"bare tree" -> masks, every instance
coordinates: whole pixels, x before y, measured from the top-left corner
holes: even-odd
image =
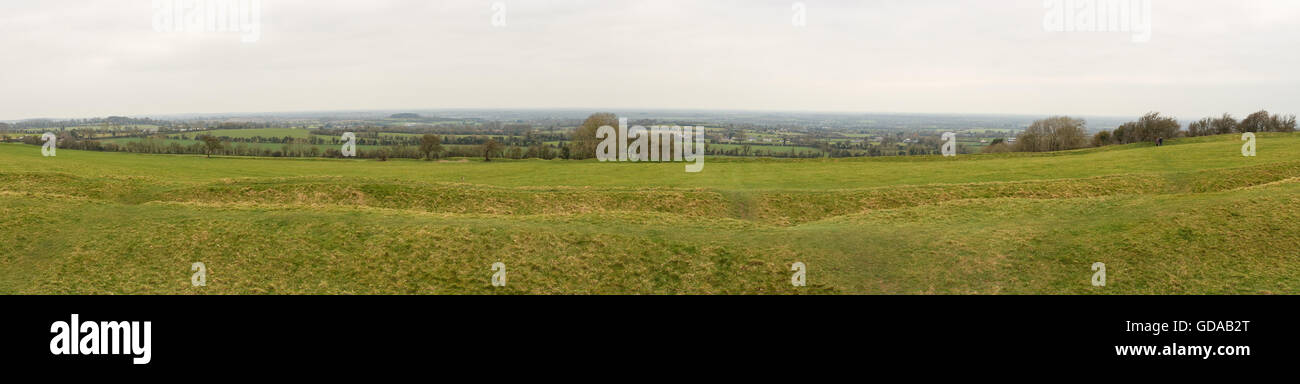
[[[222,141],[218,138],[214,136],[210,135],[203,135],[199,137],[199,138],[202,145],[207,158],[210,158],[212,153],[221,149],[222,149],[223,145]]]
[[[1282,116],[1280,115],[1273,115],[1271,119],[1273,129],[1277,132],[1295,132],[1297,123],[1295,115]]]
[[[1253,132],[1268,132],[1272,131],[1272,119],[1266,110],[1262,110],[1251,114],[1241,121],[1237,128],[1238,133]]]
[[[482,150],[484,155],[485,161],[490,161],[492,156],[498,152],[500,152],[502,148],[502,144],[498,142],[491,138],[489,138],[482,146]],[[593,153],[594,155],[594,148]]]
[[[1216,133],[1213,127],[1214,119],[1210,118],[1205,118],[1203,119],[1189,124],[1187,135],[1191,137],[1210,135]]]
[[[1225,113],[1219,118],[1213,120],[1212,127],[1215,134],[1229,134],[1235,132],[1239,123],[1232,115]]]

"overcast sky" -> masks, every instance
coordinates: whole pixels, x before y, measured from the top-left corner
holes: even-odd
[[[0,11],[0,120],[156,114],[429,108],[662,108],[869,112],[1065,114],[1130,116],[1153,110],[1171,113],[1185,121],[1227,111],[1241,116],[1258,109],[1300,114],[1300,0],[1152,0],[1150,40],[1138,43],[1130,32],[1056,32],[1044,27],[1051,0],[806,0],[805,26],[797,26],[797,2],[742,0],[504,0],[504,16],[490,0],[261,0],[260,34],[169,31],[150,0],[3,0]]]

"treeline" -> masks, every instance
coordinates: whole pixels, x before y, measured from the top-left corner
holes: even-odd
[[[1089,138],[1086,133],[1086,120],[1064,116],[1057,116],[1035,121],[1011,143],[997,140],[982,150],[986,153],[1015,152],[1041,152],[1077,149],[1091,146],[1095,147],[1145,142],[1157,142],[1164,139],[1250,132],[1295,132],[1297,123],[1295,115],[1280,115],[1261,110],[1238,122],[1229,113],[1217,118],[1205,118],[1190,124],[1185,131],[1177,119],[1154,112],[1147,113],[1135,121],[1124,123],[1113,130],[1102,130]]]
[[[322,130],[305,138],[288,136],[221,137],[222,141],[232,143],[277,144],[301,144],[331,146],[338,146],[343,143],[342,136],[343,132],[353,132],[356,144],[360,146],[419,146],[423,136],[405,134],[395,135],[387,131],[326,131]],[[554,137],[542,134],[527,133],[521,136],[462,135],[454,136],[446,136],[436,135],[442,144],[459,145],[483,145],[489,140],[494,140],[506,146],[531,147],[556,139],[567,139],[565,136]],[[208,134],[202,132],[174,134],[170,138],[187,141],[198,139]]]
[[[332,138],[336,142],[345,132],[352,132],[357,138],[359,145],[363,142],[367,145],[417,145],[422,136],[409,134],[432,134],[440,136],[444,144],[467,145],[483,145],[490,137],[507,146],[526,146],[552,141],[566,141],[570,138],[568,133],[550,133],[526,131],[520,134],[503,135],[484,131],[466,131],[469,133],[445,133],[440,130],[397,130],[387,127],[366,127],[357,129],[321,129],[313,136],[320,136],[324,138]],[[406,135],[390,135],[393,133],[409,133]]]
[[[246,140],[234,141],[229,138],[218,138],[202,135],[194,137],[195,142],[187,143],[162,136],[150,136],[127,142],[104,141],[80,138],[68,132],[62,132],[56,135],[58,148],[95,151],[158,154],[186,154],[232,156],[285,157],[320,157],[343,158],[342,143],[322,144],[309,139],[297,138],[275,141],[281,146],[269,147],[263,143]],[[525,146],[508,146],[501,144],[503,137],[483,137],[480,145],[450,146],[440,146],[436,152],[428,153],[422,151],[421,137],[409,144],[364,148],[363,141],[359,140],[356,157],[383,160],[400,158],[419,159],[423,158],[474,157],[520,159],[546,159],[568,158],[570,149],[566,146],[548,145],[538,142]],[[39,135],[24,136],[21,142],[32,145],[44,145]]]
[[[525,129],[526,124],[498,124],[494,129],[519,135],[441,135],[427,132],[422,135],[393,135],[389,127],[367,127],[359,129],[325,129],[307,137],[212,137],[190,125],[174,125],[165,131],[176,132],[170,137],[161,133],[139,135],[139,139],[103,141],[97,139],[117,137],[117,133],[91,129],[61,129],[56,131],[59,148],[140,153],[281,157],[342,157],[343,132],[352,132],[356,135],[357,157],[386,160],[390,158],[433,159],[452,157],[471,157],[521,159],[589,159],[594,157],[597,142],[595,131],[603,125],[618,126],[615,114],[599,113],[590,116],[571,132],[548,133]],[[986,153],[1063,151],[1087,147],[1158,141],[1162,139],[1247,132],[1292,132],[1296,130],[1296,115],[1279,115],[1260,110],[1239,121],[1229,114],[1192,122],[1185,131],[1177,119],[1152,112],[1116,128],[1087,135],[1086,120],[1064,116],[1056,116],[1035,121],[1012,140],[996,139],[982,151]],[[732,145],[706,145],[705,156],[752,156],[790,158],[938,155],[943,144],[940,136],[914,135],[907,139],[901,134],[882,135],[880,144],[873,145],[867,140],[853,142],[819,140],[809,144],[806,138],[782,139],[781,144],[806,144],[812,147],[807,149],[776,148],[779,144],[744,142]],[[199,124],[208,129],[253,129],[273,126],[265,123]],[[42,145],[39,135],[26,135],[21,141],[35,145]],[[744,137],[744,132],[722,131],[731,138]],[[958,144],[958,153],[970,153],[969,147]],[[79,121],[124,121],[108,118]],[[717,139],[715,130],[705,139]],[[121,133],[141,133],[132,128]]]
[[[1189,137],[1251,132],[1295,132],[1297,123],[1295,115],[1269,114],[1265,109],[1251,114],[1245,119],[1239,122],[1227,113],[1217,118],[1205,118],[1189,124],[1187,130],[1180,130],[1181,126],[1177,120],[1171,117],[1163,117],[1153,112],[1145,115],[1137,121],[1123,124],[1112,132],[1104,131],[1098,133],[1091,144],[1095,146],[1155,141],[1162,138]]]
[[[885,136],[879,145],[872,145],[865,140],[861,143],[832,142],[824,140],[810,141],[805,137],[784,138],[778,143],[756,143],[744,141],[747,137],[743,130],[732,125],[722,131],[721,136],[706,134],[705,140],[715,141],[724,138],[743,141],[729,146],[706,145],[705,156],[755,156],[779,158],[859,157],[876,156],[940,155],[943,143],[939,136],[926,136],[903,142],[900,132],[897,137]],[[618,117],[612,113],[597,113],[590,116],[573,131],[568,148],[574,159],[585,159],[594,158],[597,146],[600,141],[596,135],[598,129],[602,126],[618,127]],[[817,150],[799,150],[795,151],[777,150],[763,147],[786,145],[809,146]],[[654,120],[630,121],[629,125],[639,125],[647,127],[656,124]],[[970,153],[969,149],[963,145],[957,145],[957,153]]]
[[[171,125],[173,122],[146,118],[133,118],[116,116],[101,118],[76,119],[64,120],[35,119],[16,122],[0,129],[36,129],[61,128],[81,126],[116,126],[149,125],[162,127]]]
[[[341,136],[344,132],[352,132],[359,137],[374,137],[381,133],[432,134],[442,135],[473,136],[485,135],[490,136],[524,136],[531,133],[540,141],[556,141],[567,140],[569,136],[569,130],[563,129],[558,125],[553,124],[543,127],[541,132],[536,132],[536,128],[533,124],[513,123],[508,124],[497,122],[476,122],[445,123],[424,125],[400,126],[396,125],[380,126],[376,125],[346,126],[327,124],[319,130],[323,135]]]
[[[705,152],[706,156],[748,156],[761,157],[784,158],[816,158],[825,156],[822,152],[810,150],[790,151],[775,150],[768,148],[763,148],[769,145],[752,145],[746,144],[742,145],[738,148],[727,148],[709,145],[706,144]]]
[[[1271,115],[1266,111],[1260,111],[1247,116],[1244,120],[1239,122],[1227,113],[1218,118],[1205,118],[1190,124],[1186,134],[1190,137],[1223,134],[1253,132],[1295,132],[1297,123],[1295,115],[1282,116],[1277,114]]]

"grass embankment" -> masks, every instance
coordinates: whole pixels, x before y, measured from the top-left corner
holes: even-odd
[[[231,158],[61,151],[56,158],[42,158],[36,146],[0,145],[0,293],[978,293],[1295,293],[1300,286],[1300,210],[1295,209],[1300,175],[1300,135],[1260,135],[1258,158],[1240,157],[1240,142],[1229,136],[1178,140],[1162,148],[1134,145],[1058,153],[829,160],[709,159],[702,174],[686,174],[683,165],[552,161],[449,162]],[[189,265],[198,260],[209,266],[208,287],[191,288]],[[807,263],[809,288],[790,286],[790,264]],[[507,263],[509,286],[492,288],[490,264]],[[1108,286],[1091,287],[1091,263],[1107,263]]]

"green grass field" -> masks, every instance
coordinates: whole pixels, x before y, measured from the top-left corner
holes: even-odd
[[[302,138],[307,138],[313,134],[314,130],[293,128],[262,128],[258,129],[223,129],[204,131],[187,132],[167,135],[173,138],[182,136],[195,137],[201,135],[211,135],[216,137],[237,138],[252,138],[256,137],[271,138],[281,138],[285,137]]]
[[[58,157],[41,158],[39,146],[0,143],[0,293],[74,294],[800,294],[1295,294],[1300,282],[1300,134],[1260,134],[1258,157],[1242,157],[1237,136],[1172,140],[1164,147],[1129,145],[1058,153],[796,160],[709,158],[702,174],[684,173],[684,163],[607,163],[553,160],[439,162],[312,159],[215,158],[58,150]],[[207,287],[191,287],[191,263],[202,262],[208,267]],[[793,262],[806,263],[808,287],[792,287],[790,268]],[[492,263],[507,264],[508,286],[492,287]],[[1092,263],[1107,263],[1107,286],[1092,287]]]
[[[804,152],[816,154],[821,154],[822,150],[811,147],[790,146],[778,145],[768,145],[750,144],[751,151],[760,152],[764,152],[769,151],[773,153],[779,153],[786,154]],[[741,150],[746,145],[742,144],[709,144],[709,149],[721,151],[732,150]],[[771,143],[762,143],[769,144]]]
[[[227,149],[242,146],[255,149],[276,151],[284,148],[287,144],[279,143],[272,143],[242,142],[234,143],[228,142],[223,144]],[[186,147],[201,143],[199,140],[189,139],[168,138],[166,139],[157,139],[161,145],[168,145],[175,143]],[[140,142],[151,139],[136,137],[124,137],[101,140],[106,143],[115,143],[121,145],[126,145],[133,142]],[[355,147],[360,150],[372,150],[384,148],[386,146],[360,144]],[[338,149],[340,145],[322,144],[313,145],[309,144],[323,151],[329,149]]]

